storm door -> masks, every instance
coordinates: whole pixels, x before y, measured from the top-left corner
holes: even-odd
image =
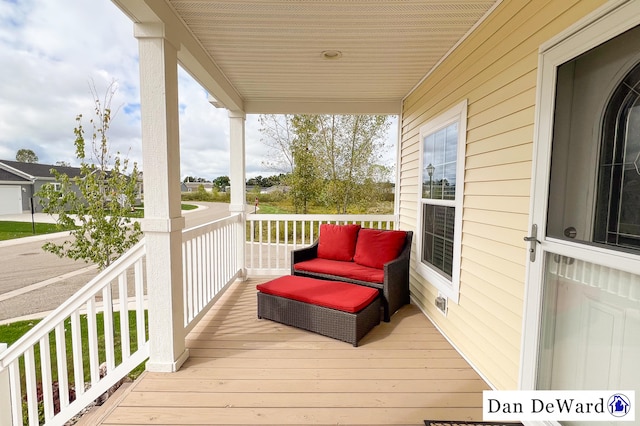
[[[575,56],[580,37],[570,39],[567,46],[541,56],[542,80],[536,158],[532,224],[529,247],[533,251],[528,270],[521,384],[522,389],[559,390],[634,390],[640,394],[640,235],[640,27],[633,27],[608,40],[604,40]],[[585,41],[601,35],[604,30],[592,27],[593,35],[584,35]],[[543,111],[545,103],[550,109],[545,119]]]

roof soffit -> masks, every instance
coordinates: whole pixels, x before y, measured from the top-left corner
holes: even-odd
[[[399,113],[402,100],[421,80],[496,4],[496,0],[170,0],[113,0],[135,20],[137,14],[148,19],[152,14],[178,35],[181,45],[180,61],[183,66],[219,103],[232,110],[242,110],[248,113],[294,113],[298,112],[347,113]],[[340,59],[326,60],[321,53],[327,50],[336,50],[342,53]]]

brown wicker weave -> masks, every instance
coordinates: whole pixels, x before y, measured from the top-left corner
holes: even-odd
[[[380,297],[378,297],[366,307],[357,313],[350,313],[281,297],[257,292],[257,306],[258,318],[263,318],[307,330],[350,343],[356,348],[359,340],[363,337],[374,327],[380,323]]]
[[[409,264],[413,231],[406,231],[406,238],[404,247],[398,258],[384,265],[384,283],[375,283],[350,279],[336,275],[332,275],[303,271],[295,270],[295,264],[304,261],[310,260],[317,257],[318,240],[314,244],[305,248],[291,251],[291,275],[304,276],[335,281],[339,281],[371,287],[379,290],[382,297],[383,317],[385,322],[389,322],[391,315],[403,306],[410,303],[409,278]]]

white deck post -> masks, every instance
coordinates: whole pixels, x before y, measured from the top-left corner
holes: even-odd
[[[189,355],[185,346],[184,313],[182,274],[182,231],[185,222],[181,214],[179,131],[177,50],[167,37],[164,24],[158,23],[135,23],[135,35],[138,40],[141,81],[141,102],[143,165],[145,184],[145,218],[142,223],[145,235],[147,258],[146,264],[148,288],[149,332],[150,356],[146,367],[148,371],[165,372],[177,371]]]
[[[240,214],[242,219],[239,225],[237,249],[237,255],[238,265],[241,270],[241,278],[246,280],[246,260],[245,255],[246,237],[245,233],[246,225],[246,193],[245,170],[245,126],[246,114],[241,111],[229,111],[230,125],[230,183],[231,189],[230,212]]]
[[[9,377],[9,372],[6,368],[0,372],[0,425],[8,425],[12,424],[11,399],[10,400],[11,395]],[[4,352],[8,347],[6,343],[0,343],[0,353]]]

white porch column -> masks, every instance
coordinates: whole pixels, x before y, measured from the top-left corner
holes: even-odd
[[[237,255],[238,263],[241,270],[241,278],[246,279],[246,263],[245,254],[246,238],[245,233],[246,225],[246,202],[245,161],[245,126],[246,114],[241,111],[229,111],[230,125],[230,185],[231,189],[230,212],[240,214],[242,218],[238,234]]]
[[[141,102],[143,165],[145,185],[145,218],[142,225],[145,232],[149,322],[150,355],[147,367],[148,371],[165,372],[176,372],[189,355],[185,345],[183,290],[182,285],[182,230],[185,224],[181,211],[180,174],[177,49],[166,37],[164,25],[159,23],[135,24],[135,35],[138,40],[141,81]]]

